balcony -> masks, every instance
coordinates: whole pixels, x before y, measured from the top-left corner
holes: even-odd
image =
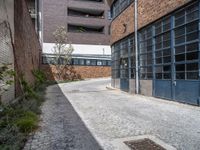
[[[103,19],[105,18],[104,11],[105,10],[94,10],[90,9],[78,8],[68,8],[68,16],[78,17],[93,18],[99,19]]]
[[[68,32],[83,33],[89,33],[100,34],[104,34],[104,26],[99,26],[85,25],[78,25],[68,24]]]

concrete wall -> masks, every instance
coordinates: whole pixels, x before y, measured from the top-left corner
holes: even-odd
[[[153,89],[153,84],[152,80],[140,80],[140,94],[147,96],[153,96],[153,92],[152,89],[153,91],[152,87]]]
[[[107,77],[111,76],[111,67],[105,66],[70,66],[69,69],[64,71],[65,77],[64,75],[63,80],[73,79],[77,79],[94,78]],[[41,69],[45,72],[48,79],[49,80],[56,80],[56,73],[57,71],[54,65],[41,65]]]
[[[121,89],[120,88],[120,79],[114,79],[115,81],[115,88]]]
[[[138,27],[139,29],[147,25],[156,20],[180,7],[189,2],[193,0],[138,0]],[[117,17],[112,21],[111,26],[111,44],[112,44],[121,39],[134,32],[134,4],[133,2],[130,6]],[[126,32],[124,32],[124,24],[126,24]]]
[[[129,82],[129,93],[131,94],[135,94],[135,89],[136,91],[135,84],[135,79],[130,79]]]
[[[12,30],[12,35],[14,38],[14,0],[1,0],[0,3],[0,22],[4,22],[2,21],[7,20],[9,22],[11,30]]]
[[[12,69],[14,69],[14,59],[12,43],[13,42],[12,39],[14,35],[14,0],[1,0],[0,3],[0,64],[13,64],[9,67]],[[3,103],[7,103],[14,99],[15,97],[15,88],[14,84],[7,87],[7,91],[4,92],[0,98],[0,99]],[[0,82],[0,84],[3,84],[3,82]],[[10,29],[11,31],[13,33],[10,33]],[[14,78],[13,79],[14,81]]]
[[[111,78],[111,85],[114,89],[115,87],[115,79]]]
[[[90,54],[99,55],[111,55],[111,47],[108,45],[96,45],[76,44],[72,44],[72,45],[74,49],[73,54],[88,54],[92,55]],[[55,43],[43,43],[43,53],[53,54],[54,53],[53,48],[55,45]]]

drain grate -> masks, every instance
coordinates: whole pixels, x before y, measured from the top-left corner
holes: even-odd
[[[153,141],[147,138],[144,138],[144,139],[132,141],[128,141],[124,142],[130,149],[131,147],[131,150],[166,150],[166,149],[157,144]]]

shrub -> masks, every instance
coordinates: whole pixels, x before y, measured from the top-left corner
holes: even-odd
[[[45,83],[46,81],[46,76],[44,72],[38,69],[39,70],[33,70],[32,73],[34,76],[36,81],[35,85],[36,84],[35,86],[37,87],[40,86],[40,85]]]
[[[37,99],[38,98],[37,95],[32,87],[25,79],[23,75],[20,77],[21,85],[22,85],[25,96],[26,99],[32,98],[36,98]]]

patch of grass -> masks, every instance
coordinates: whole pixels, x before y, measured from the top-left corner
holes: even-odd
[[[31,132],[32,132],[37,129],[39,120],[39,116],[41,113],[40,105],[44,102],[45,98],[45,91],[47,86],[60,83],[74,82],[79,80],[70,81],[70,80],[65,81],[53,82],[49,82],[45,81],[45,79],[44,72],[43,74],[40,70],[36,70],[32,72],[35,77],[36,81],[36,83],[34,87],[29,84],[22,75],[21,79],[21,83],[23,88],[24,93],[24,97],[14,104],[7,105],[7,106],[0,104],[0,150],[19,150],[23,149],[24,146]]]
[[[34,92],[37,96],[35,97],[27,96],[16,103],[8,106],[0,105],[3,109],[1,110],[4,110],[0,112],[0,150],[18,150],[23,149],[24,145],[27,140],[30,133],[37,129],[39,120],[39,116],[41,112],[40,107],[42,103],[45,99],[44,98],[45,93],[46,85],[41,85],[37,88],[35,88]]]
[[[19,129],[21,132],[26,133],[30,132],[37,128],[38,120],[38,116],[34,113],[30,111],[26,111],[28,112],[24,112],[23,116],[20,118],[16,120],[16,125]]]

